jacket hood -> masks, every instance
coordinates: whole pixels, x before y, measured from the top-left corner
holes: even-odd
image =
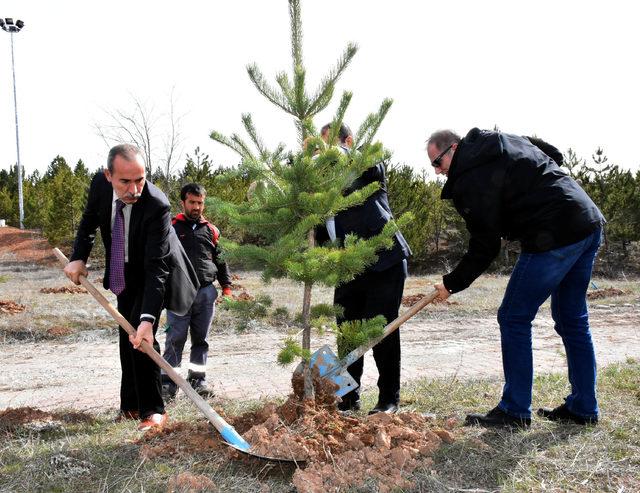
[[[450,199],[453,186],[456,180],[462,175],[470,170],[487,164],[495,161],[503,153],[503,146],[501,141],[499,132],[493,131],[481,130],[477,128],[473,128],[468,133],[460,142],[455,152],[450,166],[447,180],[443,188],[441,196],[442,199]]]

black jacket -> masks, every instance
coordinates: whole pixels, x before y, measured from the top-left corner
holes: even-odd
[[[338,213],[335,217],[336,237],[342,244],[347,234],[354,234],[360,238],[367,239],[380,234],[384,227],[393,217],[389,204],[385,171],[383,163],[379,163],[365,171],[360,177],[356,179],[344,193],[348,195],[376,181],[380,183],[380,188],[370,196],[361,204],[347,209]],[[378,258],[375,264],[369,266],[367,270],[381,272],[408,258],[412,253],[402,233],[397,231],[393,240],[395,245],[390,249],[382,249],[377,252]],[[326,228],[320,226],[316,231],[316,238],[321,244],[329,240]]]
[[[453,271],[444,276],[444,285],[452,292],[461,291],[470,285],[490,264],[499,252],[502,238],[520,241],[523,252],[535,253],[548,251],[577,242],[585,238],[604,223],[604,218],[597,207],[580,186],[557,165],[551,158],[530,142],[529,138],[473,128],[455,150],[441,197],[452,200],[457,210],[464,219],[471,236],[467,252]]]
[[[187,312],[194,300],[198,286],[196,275],[171,227],[170,206],[165,194],[147,180],[139,200],[132,205],[128,236],[128,265],[137,290],[142,294],[141,312],[159,317],[163,305],[179,314],[183,314]],[[106,263],[103,281],[104,288],[109,289],[110,252],[111,244],[111,213],[113,194],[113,189],[103,172],[97,172],[91,183],[86,206],[75,239],[71,261],[80,260],[87,261],[94,243],[97,229],[99,226],[106,253]]]
[[[196,222],[189,219],[181,212],[172,221],[173,227],[183,247],[195,270],[201,286],[209,285],[217,279],[223,288],[232,285],[227,265],[220,257],[221,252],[218,243],[220,233],[217,228],[202,217]]]

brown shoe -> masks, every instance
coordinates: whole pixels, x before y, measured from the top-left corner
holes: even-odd
[[[120,410],[120,411],[118,415],[114,420],[117,424],[126,420],[139,420],[139,411],[135,410]]]
[[[147,431],[151,429],[160,429],[166,424],[168,420],[168,416],[166,412],[162,414],[155,413],[143,419],[143,420],[138,427],[138,431]]]

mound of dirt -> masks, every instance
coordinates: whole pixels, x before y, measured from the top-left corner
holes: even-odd
[[[240,301],[251,301],[255,300],[255,298],[245,291],[244,291],[238,295],[233,295],[232,293],[232,299]]]
[[[402,305],[406,307],[410,307],[428,295],[421,293],[417,293],[419,294],[403,296],[402,301]],[[445,300],[441,300],[437,298],[432,302],[438,304],[455,305],[459,305],[459,303],[455,301]]]
[[[374,481],[381,492],[412,487],[408,475],[418,467],[425,467],[432,464],[431,455],[445,442],[450,443],[455,439],[448,430],[435,427],[431,419],[415,413],[401,413],[396,415],[378,414],[366,417],[347,416],[336,412],[335,384],[318,377],[314,374],[315,399],[306,401],[301,398],[304,382],[301,375],[294,375],[292,382],[294,391],[283,405],[268,403],[259,409],[236,417],[224,418],[252,445],[252,451],[259,455],[296,460],[297,467],[291,479],[298,492],[313,493],[365,487],[367,482]],[[192,425],[177,423],[160,431],[148,433],[139,440],[144,457],[191,455],[208,451],[224,450],[231,458],[238,460],[252,460],[234,449],[226,447],[207,423]]]
[[[46,294],[87,294],[88,292],[84,287],[75,285],[68,286],[63,286],[51,288],[41,288],[39,292]]]
[[[31,407],[21,407],[17,408],[10,408],[0,411],[0,431],[11,431],[33,422],[49,422],[54,421],[68,423],[93,423],[96,419],[88,414],[80,412],[52,412],[44,411]]]
[[[0,313],[13,315],[22,312],[26,309],[26,306],[15,302],[10,300],[0,300]]]
[[[628,292],[617,288],[611,287],[606,288],[587,292],[587,298],[591,300],[598,299],[602,299],[611,297],[622,296],[630,293]]]
[[[0,229],[0,255],[5,254],[13,254],[18,261],[41,263],[42,264],[54,264],[58,261],[52,251],[52,247],[39,231],[33,230],[22,230],[12,227],[4,227]]]
[[[221,451],[227,448],[221,440],[215,429],[207,422],[191,423],[179,422],[170,424],[159,430],[150,430],[137,441],[141,444],[140,455],[148,459],[165,456],[186,456],[213,451]]]
[[[73,333],[75,331],[69,327],[58,325],[48,328],[46,331],[49,336],[56,337],[61,337],[69,335]]]

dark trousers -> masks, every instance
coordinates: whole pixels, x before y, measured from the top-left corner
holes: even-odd
[[[334,294],[334,303],[343,307],[344,313],[337,320],[338,324],[346,321],[370,319],[378,315],[384,316],[388,323],[398,317],[406,275],[406,265],[401,262],[382,272],[366,271],[353,280],[337,287]],[[373,348],[373,354],[379,374],[378,383],[380,403],[398,403],[400,386],[400,361],[401,357],[400,334],[399,328]],[[347,368],[350,374],[359,385],[363,370],[363,357]],[[345,402],[354,401],[359,398],[359,388],[342,397]]]
[[[214,284],[208,284],[198,290],[196,297],[189,311],[183,317],[167,309],[167,329],[165,345],[164,358],[172,367],[180,367],[184,348],[189,333],[191,336],[191,345],[189,369],[189,378],[204,379],[206,375],[206,367],[209,345],[207,339],[209,331],[215,312],[215,302],[218,294]],[[163,383],[171,384],[170,378],[163,373]]]
[[[155,413],[164,413],[164,405],[161,395],[161,384],[160,369],[149,356],[133,347],[125,330],[119,327],[119,350],[122,373],[120,393],[121,402],[120,407],[122,411],[139,411],[141,417],[146,417]],[[131,324],[136,329],[138,328],[143,292],[143,288],[136,284],[132,276],[128,274],[129,269],[125,267],[125,280],[126,288],[117,298],[117,309]],[[154,349],[159,352],[160,348],[155,336],[158,326],[157,318],[153,328],[154,339],[153,344]]]

